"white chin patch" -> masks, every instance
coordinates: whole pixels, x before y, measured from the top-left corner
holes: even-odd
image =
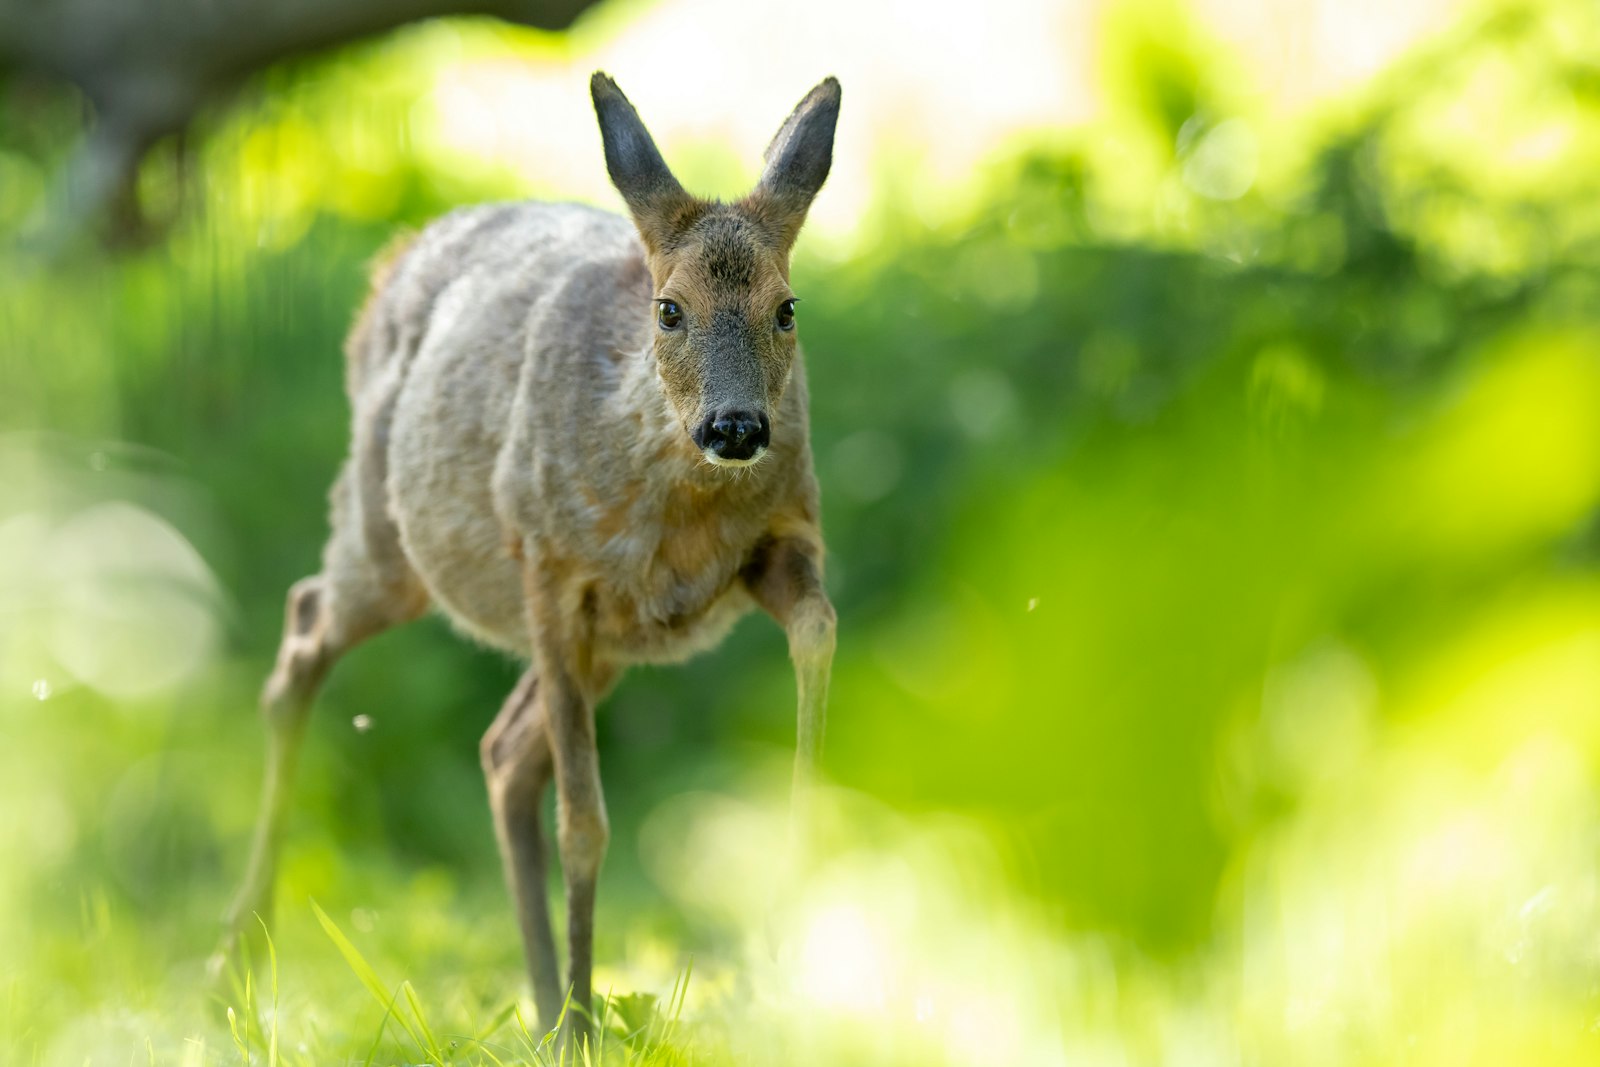
[[[754,466],[762,460],[767,452],[767,448],[762,448],[747,459],[730,459],[717,454],[708,448],[702,451],[703,457],[714,466],[736,468],[744,468]]]

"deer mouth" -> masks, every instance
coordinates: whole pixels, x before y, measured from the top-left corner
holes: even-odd
[[[748,468],[756,466],[765,457],[769,450],[767,446],[763,445],[756,448],[749,456],[739,457],[720,454],[708,448],[702,450],[702,457],[713,466],[733,468]]]

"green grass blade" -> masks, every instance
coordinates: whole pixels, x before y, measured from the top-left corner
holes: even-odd
[[[572,1003],[571,989],[569,988],[560,1013],[554,1027],[544,1035],[539,1044],[539,1048],[541,1052],[553,1046],[561,1029]]]
[[[517,1003],[513,1001],[511,1005],[512,1015],[516,1022],[521,1036],[530,1054],[537,1056],[539,1046],[534,1040],[530,1031]]]
[[[684,970],[675,982],[668,1004],[668,1011],[662,1027],[662,1033],[657,1042],[664,1044],[676,1034],[685,1003],[689,984],[693,969],[694,957],[690,955]]]
[[[278,967],[275,948],[269,929],[259,914],[255,916],[262,928],[268,952],[270,981],[272,1001],[272,1017],[269,1041],[269,1067],[278,1067],[279,1034],[278,1021]]]
[[[387,1012],[392,1008],[392,1001],[386,996],[386,989],[374,970],[361,953],[313,899],[311,906],[320,924],[358,978],[378,1003],[385,1005]],[[404,1015],[390,1011],[392,1015],[419,1049],[431,1055],[430,1051],[414,1028]]]
[[[432,1060],[439,1064],[443,1063],[444,1057],[430,1026],[425,1018],[419,998],[410,982],[406,981],[401,986],[425,1043],[425,1049]]]
[[[505,1063],[494,1052],[490,1046],[481,1041],[474,1040],[473,1042],[483,1056],[487,1057],[496,1067],[505,1067]]]
[[[253,1048],[252,1031],[252,1025],[255,1021],[255,1010],[253,970],[246,973],[245,982],[244,1017],[244,1039],[246,1050],[246,1061],[248,1065],[252,1061]]]
[[[517,1013],[517,1005],[513,1000],[476,1033],[475,1039],[481,1041],[490,1037],[506,1026]]]
[[[363,1067],[372,1067],[387,1026],[389,1020],[393,1013],[393,1006],[400,994],[400,990],[397,986],[394,992],[388,999],[383,1017],[381,1018],[377,1033],[367,1056],[363,1063]]]
[[[231,1005],[227,1009],[227,1016],[231,1037],[243,1060],[248,1064],[250,1057],[248,1046],[242,1039],[238,1029],[236,1012]]]

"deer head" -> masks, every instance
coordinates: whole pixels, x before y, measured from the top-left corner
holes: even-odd
[[[789,286],[789,256],[811,203],[829,173],[840,95],[840,84],[830,76],[809,92],[782,126],[766,151],[764,172],[754,191],[732,204],[700,199],[686,192],[672,174],[632,105],[609,77],[597,72],[590,82],[610,178],[623,197],[642,240],[654,286],[654,304],[647,309],[654,323],[653,352],[662,389],[683,427],[709,463],[744,466],[760,461],[770,441],[772,420],[792,374],[797,342],[795,295]]]

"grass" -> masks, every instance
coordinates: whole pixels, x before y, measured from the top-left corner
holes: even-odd
[[[559,1067],[606,1064],[622,1067],[665,1067],[714,1061],[695,1051],[693,1034],[682,1019],[693,968],[686,964],[662,999],[645,992],[599,996],[589,1044],[561,1046],[556,1029],[546,1032],[537,1027],[531,1002],[510,992],[520,983],[512,976],[500,1007],[487,1017],[461,1009],[462,989],[452,989],[441,1003],[428,1004],[410,979],[388,980],[322,906],[310,900],[306,906],[325,940],[308,948],[315,961],[290,961],[288,984],[280,972],[277,943],[262,922],[264,960],[232,973],[229,992],[207,999],[171,987],[160,994],[162,1018],[140,1016],[152,1031],[136,1036],[130,1026],[104,1028],[98,1048],[67,1042],[41,1043],[39,1031],[8,1033],[4,1063],[64,1063],[85,1052],[84,1062],[124,1062],[112,1042],[133,1040],[149,1063],[286,1065],[357,1064],[430,1064]],[[19,985],[12,982],[13,1022]],[[561,1015],[582,1010],[569,1001]],[[434,988],[452,984],[435,975]],[[108,1003],[110,1017],[124,1014]],[[304,947],[302,928],[295,939]]]
[[[618,788],[613,854],[600,886],[595,1047],[565,1062],[646,1067],[1144,1064],[1585,1064],[1597,1054],[1592,944],[1600,901],[1589,843],[1600,833],[1600,795],[1585,750],[1594,596],[1527,613],[1518,650],[1450,709],[1380,725],[1359,708],[1364,686],[1349,652],[1323,649],[1273,682],[1272,706],[1296,709],[1295,730],[1274,719],[1227,742],[1250,765],[1315,771],[1297,803],[1234,847],[1205,940],[1168,954],[1063,912],[1063,900],[1030,887],[1029,862],[1004,829],[946,812],[909,813],[842,789],[823,794],[817,869],[795,884],[771,858],[786,821],[781,764],[630,811],[628,790]],[[169,716],[75,691],[0,706],[14,746],[0,753],[0,805],[21,815],[0,829],[0,1063],[41,1067],[96,1065],[557,1065],[557,1046],[538,1027],[484,812],[480,859],[455,865],[406,854],[402,844],[341,841],[320,813],[341,770],[316,738],[284,853],[276,924],[255,970],[218,1001],[201,993],[201,974],[242,848],[257,783],[251,718]],[[1078,863],[1116,862],[1085,851]]]

